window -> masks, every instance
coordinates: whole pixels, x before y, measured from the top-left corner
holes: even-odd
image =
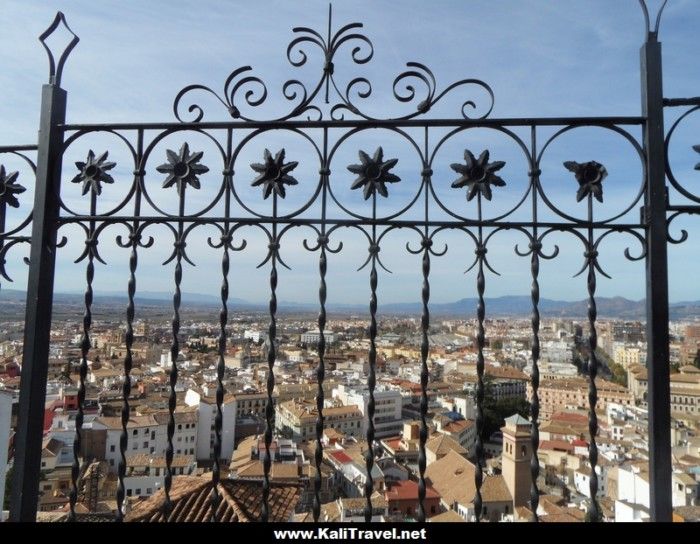
[[[521,447],[521,456],[526,456],[526,453],[527,449],[525,445],[524,445],[522,446]]]
[[[132,433],[134,437],[135,436],[136,436],[138,431],[137,429],[134,429]]]
[[[131,489],[127,489],[127,496],[131,497],[133,492],[133,490]]]
[[[151,495],[153,493],[152,488],[147,488],[146,490],[146,494],[149,495]]]
[[[138,496],[142,495],[141,494],[141,490],[142,489],[138,488],[135,490],[135,494]]]
[[[114,466],[114,459],[111,459],[109,460],[110,466]]]
[[[110,446],[110,452],[115,452],[115,445],[113,444],[111,445]]]
[[[148,447],[148,443],[149,442],[145,441],[143,443],[143,448],[147,448]]]

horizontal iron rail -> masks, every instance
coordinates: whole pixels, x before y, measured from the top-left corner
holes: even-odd
[[[621,125],[643,125],[646,118],[637,116],[628,116],[624,117],[561,117],[529,118],[441,119],[381,120],[356,119],[352,120],[300,120],[270,121],[239,121],[217,122],[181,123],[176,122],[92,124],[65,124],[59,126],[67,131],[120,130],[215,129],[239,128],[244,129],[303,128],[395,128],[418,127],[525,126],[598,126]]]
[[[673,212],[685,213],[690,214],[700,214],[700,205],[667,205],[667,211],[672,213]]]
[[[667,107],[695,106],[700,106],[700,97],[695,97],[691,98],[687,98],[663,99],[663,105]]]
[[[36,145],[26,144],[28,145],[8,145],[0,146],[0,153],[8,152],[21,151],[36,151],[39,147]]]
[[[501,221],[476,220],[468,221],[460,220],[446,221],[430,220],[426,221],[421,219],[411,220],[355,219],[341,219],[265,217],[261,218],[251,217],[242,218],[221,216],[213,217],[181,216],[141,216],[62,216],[58,221],[62,224],[72,224],[90,221],[115,224],[139,221],[143,223],[170,223],[174,222],[212,224],[222,223],[252,225],[258,224],[311,225],[318,225],[324,223],[328,225],[355,226],[365,226],[369,225],[407,227],[419,226],[440,227],[467,227],[472,226],[512,228],[530,228],[534,226],[550,229],[565,230],[588,228],[624,231],[634,229],[644,229],[647,225],[640,223],[606,223],[582,221],[578,223],[570,222],[564,223],[540,221],[505,222]]]

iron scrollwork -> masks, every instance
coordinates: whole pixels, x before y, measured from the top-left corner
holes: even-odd
[[[231,119],[245,121],[287,121],[306,115],[307,119],[322,120],[324,116],[323,109],[315,102],[324,89],[324,104],[330,104],[330,119],[343,120],[346,112],[366,120],[380,120],[361,108],[354,98],[368,99],[373,91],[371,82],[363,76],[353,77],[342,90],[336,78],[336,56],[341,47],[349,43],[356,43],[351,52],[352,63],[359,65],[366,64],[372,59],[374,52],[372,41],[358,30],[363,28],[363,23],[349,23],[332,34],[332,9],[329,9],[327,36],[307,27],[294,27],[293,32],[297,35],[287,46],[287,59],[294,68],[304,66],[309,58],[303,46],[319,47],[324,59],[319,80],[309,90],[305,84],[297,79],[289,79],[282,85],[282,94],[287,101],[297,102],[287,114],[271,119],[257,119],[243,113],[238,97],[242,93],[247,108],[256,108],[264,105],[268,97],[268,88],[262,78],[252,75],[252,66],[243,66],[232,71],[225,81],[222,96],[207,85],[195,84],[186,86],[176,95],[173,105],[174,116],[181,122],[200,123],[204,117],[204,109],[194,102],[187,107],[187,111],[195,117],[189,121],[184,120],[181,104],[186,95],[194,91],[200,91],[212,96],[223,105]],[[458,87],[475,86],[487,94],[489,102],[485,112],[475,119],[487,118],[494,106],[495,96],[489,85],[479,79],[469,78],[454,82],[438,93],[435,75],[426,65],[416,62],[407,62],[406,69],[393,80],[393,96],[400,103],[417,102],[414,111],[387,120],[408,120],[426,114],[444,97]],[[471,119],[467,108],[476,109],[477,105],[473,99],[467,99],[462,104],[460,113],[464,119]],[[419,81],[424,90],[424,98],[418,99],[415,83]]]

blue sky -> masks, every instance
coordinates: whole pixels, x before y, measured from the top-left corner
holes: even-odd
[[[27,1],[4,0],[0,9],[3,46],[0,50],[0,145],[36,142],[40,89],[47,76],[47,61],[37,38],[60,9],[81,40],[66,64],[62,85],[68,92],[68,123],[173,121],[172,102],[180,88],[198,82],[221,92],[225,78],[234,68],[249,64],[268,85],[268,103],[256,115],[266,117],[283,110],[282,83],[291,77],[313,84],[322,64],[318,53],[308,48],[309,62],[301,70],[290,65],[285,54],[294,26],[307,26],[326,34],[328,2],[293,2]],[[411,111],[391,98],[391,83],[410,60],[424,63],[435,73],[439,91],[460,78],[477,78],[489,83],[496,96],[492,117],[639,115],[639,48],[643,40],[643,17],[636,0],[497,0],[437,1],[350,1],[334,3],[334,27],[359,20],[374,46],[374,58],[362,66],[349,64],[351,46],[340,50],[335,71],[340,82],[361,75],[372,81],[375,90],[366,108],[382,116]],[[543,163],[543,183],[556,204],[578,216],[583,210],[575,201],[576,182],[560,165],[563,160],[598,160],[608,167],[605,206],[595,213],[612,215],[625,208],[639,188],[641,171],[633,149],[618,137],[597,129],[585,129],[556,140]],[[661,26],[666,97],[700,95],[699,49],[700,3],[694,0],[669,0]],[[403,181],[390,187],[391,198],[381,203],[380,211],[387,213],[409,203],[419,184],[420,162],[395,135],[379,131],[352,137],[338,151],[331,184],[352,210],[367,213],[366,202],[348,188],[354,178],[344,167],[357,161],[358,148],[371,152],[381,144],[388,156],[400,159],[395,171]],[[477,154],[488,146],[494,160],[505,160],[506,188],[496,188],[494,199],[484,210],[493,217],[518,200],[526,188],[526,165],[512,143],[489,130],[475,130],[447,143],[436,155],[435,177],[451,182],[456,176],[448,164],[460,161],[465,146]],[[474,251],[462,236],[448,235],[439,240],[451,248],[445,257],[432,259],[432,300],[443,302],[476,295],[474,271],[464,275]],[[346,249],[329,257],[329,302],[358,302],[368,299],[368,271],[354,272],[366,256],[366,243],[352,231],[338,234]],[[403,249],[411,234],[402,232],[389,234],[381,255],[393,274],[380,274],[380,301],[417,301],[421,286],[420,260]],[[246,164],[262,161],[262,148],[287,148],[288,160],[300,161],[294,174],[300,181],[283,205],[290,208],[312,195],[317,176],[312,147],[298,139],[274,135],[245,147],[236,168],[242,177],[255,177]],[[626,247],[639,251],[631,237],[612,236],[601,249],[601,263],[614,280],[599,279],[598,294],[638,299],[644,296],[644,263],[630,263],[621,255]],[[487,276],[487,296],[529,293],[529,261],[513,254],[514,243],[527,244],[522,236],[503,232],[490,243],[489,258],[502,277]],[[542,297],[579,300],[586,296],[585,277],[570,278],[580,267],[582,247],[565,235],[551,238],[562,249],[559,259],[541,264]],[[306,252],[300,242],[312,233],[299,231],[286,238],[281,253],[294,270],[281,270],[279,297],[283,300],[314,300],[317,295],[317,255]],[[267,268],[254,269],[264,255],[258,234],[247,231],[248,249],[233,256],[230,296],[259,301],[268,297]],[[113,136],[99,136],[68,148],[64,170],[66,202],[78,209],[85,204],[78,187],[67,183],[76,173],[71,163],[84,159],[88,149],[109,150],[117,179],[127,179],[132,168],[126,151]],[[690,241],[670,252],[672,300],[700,299],[698,284],[684,279],[699,263],[697,219],[680,219],[673,229],[692,228]],[[220,282],[218,269],[221,253],[206,246],[206,237],[216,233],[204,230],[191,238],[188,248],[198,267],[185,266],[183,290],[215,294]],[[166,291],[171,288],[172,266],[160,267],[172,244],[164,230],[153,230],[157,245],[140,253],[138,289]],[[689,147],[700,142],[697,115],[681,126],[670,150],[678,174],[692,190],[700,179],[693,167],[698,160]],[[110,267],[98,265],[95,284],[97,290],[126,290],[127,253],[106,240],[99,246]],[[80,231],[64,231],[72,240],[59,254],[56,290],[83,290],[84,264],[71,264],[81,251]],[[166,208],[174,206],[173,192],[157,189],[162,178],[153,168],[165,161],[165,149],[179,149],[183,138],[172,136],[156,147],[150,166],[154,194]],[[215,147],[203,137],[187,137],[193,149],[201,150],[212,174],[222,171]],[[463,100],[447,100],[433,115],[456,116],[464,99],[475,97],[481,106],[484,95],[457,95]],[[270,210],[257,188],[243,189],[240,197],[255,210]],[[228,120],[222,105],[205,98],[205,120]],[[446,188],[437,193],[467,215],[475,208]],[[118,182],[102,194],[105,206],[122,196],[125,185]],[[12,262],[8,267],[16,282],[2,287],[22,287],[25,267]],[[2,155],[0,162],[26,176],[26,167]],[[203,190],[193,200],[193,207],[206,201],[208,177],[203,177]],[[668,126],[679,112],[667,111]],[[109,238],[125,233],[115,230],[104,233]],[[17,262],[21,250],[9,254]]]

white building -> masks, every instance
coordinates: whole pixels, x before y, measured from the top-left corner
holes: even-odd
[[[137,455],[163,456],[167,447],[167,424],[170,416],[166,412],[143,416],[132,416],[129,421],[127,429],[128,441],[126,452],[127,457]],[[174,455],[187,456],[193,459],[196,452],[197,418],[195,412],[174,412],[175,426],[172,442],[173,442]],[[110,471],[116,472],[121,458],[120,449],[120,442],[122,430],[120,417],[98,417],[92,423],[92,430],[106,430],[105,449],[104,456],[110,467]]]
[[[198,407],[197,414],[197,426],[195,455],[198,460],[212,459],[215,439],[215,420],[217,409],[215,400],[204,396],[190,388],[185,395],[185,404]],[[222,403],[221,459],[230,459],[234,449],[235,439],[235,430],[237,415],[237,404],[235,398],[226,395]]]
[[[308,344],[315,344],[319,342],[321,337],[321,332],[317,330],[315,331],[308,331],[300,335],[300,342]],[[330,331],[324,331],[324,337],[327,344],[335,342],[335,336],[334,332]]]
[[[127,497],[149,497],[163,487],[166,473],[166,462],[164,456],[155,456],[139,454],[127,458],[127,469],[124,479],[125,492]],[[191,456],[174,455],[171,465],[172,474],[176,476],[194,474],[196,470],[196,463]]]
[[[649,521],[650,517],[650,490],[648,473],[640,471],[638,466],[618,467],[618,482],[617,499],[615,502],[615,522],[630,522]]]
[[[402,397],[399,390],[388,388],[380,385],[376,387],[374,394],[375,404],[375,414],[374,421],[376,438],[381,438],[399,435],[403,428],[402,413]],[[342,384],[334,388],[332,394],[333,398],[338,398],[345,406],[356,405],[363,415],[361,431],[363,435],[367,432],[368,421],[367,414],[369,399],[369,389],[362,387],[350,387]]]
[[[256,343],[259,343],[261,339],[264,340],[267,338],[267,333],[256,330],[244,330],[244,339],[249,339]]]

